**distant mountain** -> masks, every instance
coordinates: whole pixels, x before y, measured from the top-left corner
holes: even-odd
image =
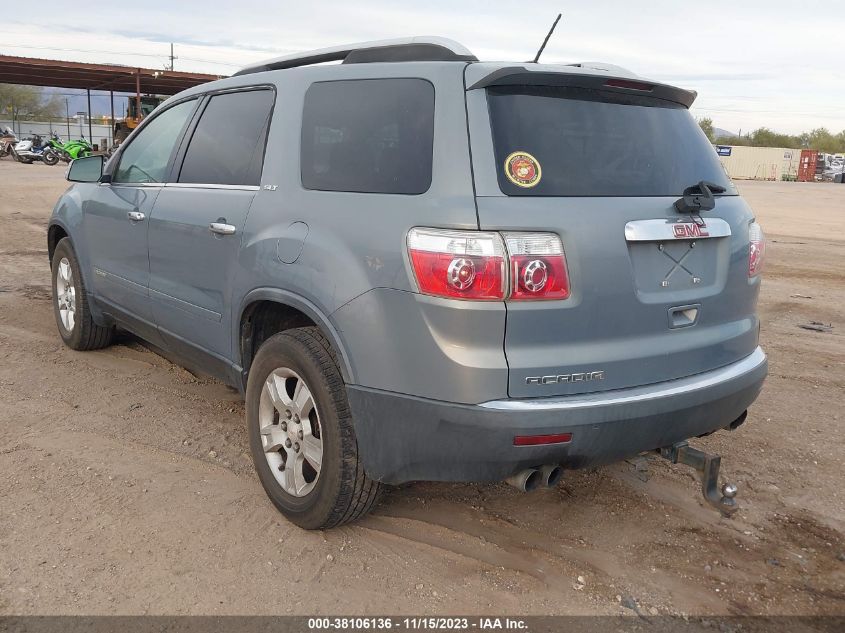
[[[719,128],[715,128],[713,130],[715,138],[727,137],[731,137],[736,136],[736,133],[726,130]]]

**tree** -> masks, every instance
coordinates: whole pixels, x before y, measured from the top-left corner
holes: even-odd
[[[750,141],[747,137],[741,136],[719,136],[716,140],[719,144],[723,145],[738,146],[746,146],[750,145]]]
[[[827,153],[831,153],[842,152],[845,148],[840,139],[832,134],[825,128],[817,128],[807,133],[802,134],[803,140],[806,140],[806,147]]]
[[[745,136],[720,137],[716,139],[719,144],[737,146],[798,148],[814,149],[826,153],[845,153],[845,130],[835,135],[825,128],[817,128],[809,132],[804,132],[798,135],[781,134],[764,127],[757,129]]]
[[[751,144],[758,147],[782,147],[786,148],[799,147],[802,141],[797,137],[785,134],[781,134],[773,131],[767,128],[759,128],[750,134]]]
[[[702,130],[710,141],[711,143],[715,141],[715,134],[712,119],[706,117],[698,120],[698,123]]]
[[[45,96],[42,89],[37,87],[9,84],[0,84],[0,114],[10,115],[16,119],[26,119],[30,120],[54,118],[60,116],[61,110],[60,99],[55,95]]]

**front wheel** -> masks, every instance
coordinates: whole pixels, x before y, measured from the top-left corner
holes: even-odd
[[[273,504],[292,522],[306,529],[325,529],[352,521],[364,515],[374,507],[382,490],[381,484],[367,477],[361,463],[344,384],[328,342],[316,327],[306,327],[289,330],[272,336],[261,345],[250,369],[246,393],[246,415],[252,456],[261,483]]]
[[[99,326],[93,320],[83,282],[79,265],[74,251],[68,238],[64,238],[57,244],[52,260],[52,284],[54,313],[61,338],[68,347],[82,351],[98,349],[108,346],[113,338],[114,328]]]

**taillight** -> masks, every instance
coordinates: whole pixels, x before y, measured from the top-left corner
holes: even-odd
[[[507,286],[504,248],[501,237],[496,233],[415,228],[408,234],[408,248],[416,279],[422,293],[444,297],[477,300],[501,300],[505,298]]]
[[[757,222],[752,222],[749,226],[749,246],[748,269],[748,276],[752,277],[757,275],[761,272],[764,262],[766,242],[761,226]]]
[[[503,233],[510,260],[511,300],[542,300],[565,299],[569,297],[570,291],[568,275],[563,247],[558,235],[551,233],[514,233]]]

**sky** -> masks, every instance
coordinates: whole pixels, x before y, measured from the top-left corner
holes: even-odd
[[[410,2],[379,0],[312,0],[308,2],[156,0],[98,2],[42,0],[38,2],[6,1],[0,22],[0,54],[163,68],[169,63],[170,42],[175,43],[175,70],[230,74],[246,64],[284,54],[352,42],[418,35],[439,35],[460,41],[482,60],[531,60],[558,11],[564,14],[540,61],[548,62],[604,61],[623,66],[642,76],[696,90],[700,94],[691,111],[697,117],[710,117],[716,127],[735,132],[764,127],[791,134],[823,126],[837,133],[845,128],[845,3],[838,0],[642,0],[638,2],[617,0],[504,2],[465,0]],[[108,112],[108,97],[95,96],[94,111]],[[84,98],[71,99],[70,111],[85,110]]]

